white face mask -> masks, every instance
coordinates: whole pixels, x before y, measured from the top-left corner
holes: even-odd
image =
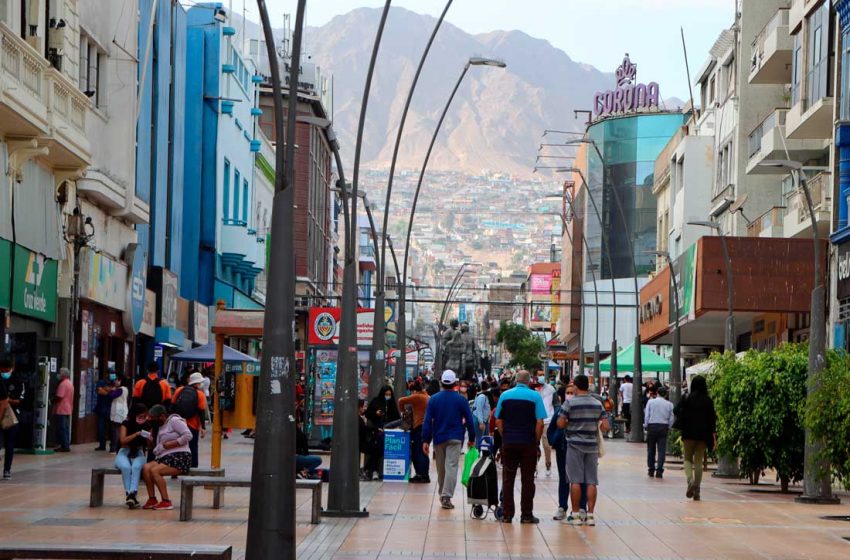
[[[566,400],[570,400],[576,395],[572,394],[566,394],[565,396]]]

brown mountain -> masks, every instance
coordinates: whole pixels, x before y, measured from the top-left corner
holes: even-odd
[[[429,167],[435,169],[453,169],[476,173],[487,170],[527,175],[531,173],[543,129],[579,130],[584,118],[575,119],[573,109],[590,109],[594,91],[611,87],[614,77],[575,61],[545,40],[533,38],[520,31],[496,31],[474,36],[446,22],[441,28],[419,81],[407,121],[399,158],[399,169],[419,168],[436,122],[465,61],[471,56],[495,57],[507,63],[507,69],[471,67],[446,119]],[[373,80],[366,122],[362,156],[363,167],[388,168],[402,108],[418,62],[436,19],[404,9],[393,7],[388,18]],[[314,63],[334,76],[334,121],[349,165],[352,161],[360,102],[371,50],[381,10],[364,8],[336,17],[322,27],[305,29],[305,46]]]

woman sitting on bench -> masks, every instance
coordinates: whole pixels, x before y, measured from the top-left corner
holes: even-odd
[[[159,426],[156,445],[153,450],[155,460],[144,465],[142,472],[142,477],[148,490],[149,498],[142,508],[157,510],[173,510],[173,505],[168,495],[165,477],[188,474],[191,464],[191,453],[188,446],[193,436],[184,419],[176,414],[168,415],[164,407],[160,405],[154,405],[149,412],[149,418],[152,425]],[[157,502],[155,488],[159,490],[162,500]]]
[[[116,456],[114,464],[121,471],[124,487],[126,493],[125,502],[130,509],[134,509],[140,506],[137,497],[137,493],[142,470],[146,462],[146,456],[150,432],[150,426],[148,422],[148,409],[143,403],[136,403],[127,417],[119,427],[119,442],[120,448]]]

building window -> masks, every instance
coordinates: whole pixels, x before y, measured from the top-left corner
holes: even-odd
[[[99,49],[96,43],[89,37],[81,32],[80,37],[79,62],[79,78],[78,83],[80,91],[90,98],[96,107],[101,107],[105,105],[105,79],[106,53]]]
[[[807,17],[808,37],[807,54],[808,52],[806,81],[807,107],[821,99],[828,96],[829,66],[829,48],[828,37],[830,4],[825,2]]]
[[[249,184],[247,180],[243,180],[242,201],[242,218],[243,222],[247,225],[248,221],[248,210],[249,206],[248,202],[249,192]]]
[[[792,72],[791,95],[791,106],[795,105],[800,101],[801,71],[802,56],[801,33],[798,33],[793,36],[794,40],[792,58]]]
[[[240,177],[240,171],[236,170],[234,171],[233,194],[233,207],[232,218],[234,221],[238,220],[239,214],[239,188],[241,175]]]
[[[732,142],[728,141],[718,152],[717,165],[717,176],[714,196],[716,196],[723,191],[726,187],[732,183]]]
[[[223,183],[223,218],[226,223],[230,216],[230,162],[226,159],[224,160]]]
[[[841,88],[840,113],[840,119],[845,120],[850,119],[850,29],[842,35],[841,57],[842,61],[841,75],[843,83]]]

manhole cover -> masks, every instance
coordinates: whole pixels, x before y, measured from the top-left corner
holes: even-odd
[[[76,527],[91,526],[104,520],[100,518],[88,519],[58,518],[44,518],[34,522],[33,525],[60,526]]]
[[[821,519],[833,521],[841,521],[850,522],[850,516],[842,515],[832,515],[828,516],[822,516]]]

